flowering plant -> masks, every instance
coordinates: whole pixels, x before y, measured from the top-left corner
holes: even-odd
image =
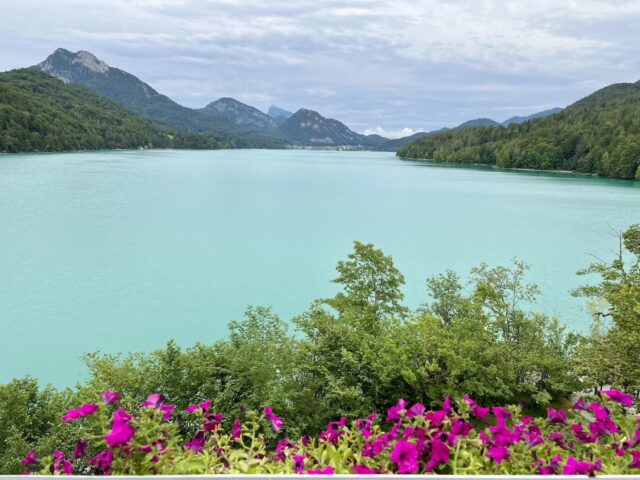
[[[60,474],[203,474],[239,473],[262,474],[295,473],[320,474],[345,473],[365,474],[390,473],[489,474],[605,474],[640,473],[640,419],[629,411],[635,401],[631,395],[609,389],[596,401],[579,400],[569,409],[548,409],[546,417],[523,416],[522,407],[484,407],[467,397],[455,402],[448,397],[440,408],[429,410],[421,403],[411,404],[401,399],[381,418],[376,414],[350,422],[345,418],[331,422],[317,438],[288,439],[286,424],[268,405],[261,412],[249,411],[242,418],[228,419],[213,409],[212,401],[207,400],[190,406],[177,419],[174,408],[161,394],[153,394],[133,409],[125,410],[118,392],[104,392],[102,402],[89,404],[67,412],[62,422],[84,422],[87,435],[79,439],[73,452],[56,451],[40,460],[36,451],[28,452],[22,463],[29,473]]]

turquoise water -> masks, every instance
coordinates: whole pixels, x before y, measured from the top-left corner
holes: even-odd
[[[425,301],[424,278],[449,268],[463,273],[484,260],[491,264],[508,263],[515,255],[532,265],[530,279],[540,284],[543,295],[536,308],[555,315],[572,328],[583,329],[589,324],[583,301],[567,293],[580,282],[574,272],[591,261],[590,253],[610,258],[617,242],[610,232],[640,221],[640,187],[634,182],[556,174],[539,174],[435,166],[401,161],[388,153],[299,151],[117,151],[93,153],[0,156],[0,382],[28,374],[58,385],[71,385],[85,373],[80,354],[98,350],[111,353],[147,350],[163,346],[170,337],[187,346],[197,341],[210,342],[225,336],[228,321],[240,318],[247,304],[271,305],[285,319],[302,312],[314,298],[332,294],[335,263],[349,253],[353,240],[372,242],[392,256],[407,278],[406,302],[414,307]]]

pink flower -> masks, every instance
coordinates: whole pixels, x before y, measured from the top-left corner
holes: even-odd
[[[120,401],[121,397],[120,393],[117,392],[112,390],[107,390],[102,393],[102,397],[103,401],[106,405],[110,405]]]
[[[365,466],[359,465],[354,465],[353,468],[353,473],[356,474],[368,475],[373,474],[378,474],[381,473],[377,470],[371,469]]]
[[[63,452],[56,450],[53,454],[54,461],[53,466],[53,473],[56,474],[73,475],[73,465],[67,460],[65,455]]]
[[[128,444],[135,434],[135,429],[129,424],[133,417],[129,414],[121,407],[114,413],[113,418],[112,429],[105,437],[105,441],[110,448],[120,447]]]
[[[459,420],[454,421],[450,430],[451,434],[455,435],[468,436],[472,429],[472,425],[466,421],[462,419],[457,419]]]
[[[626,394],[620,391],[616,390],[606,390],[601,392],[608,396],[610,400],[621,404],[626,407],[632,407],[634,398],[632,395]]]
[[[415,445],[404,440],[400,440],[396,445],[391,455],[390,460],[397,465],[399,473],[415,473],[419,468],[418,461],[419,453]]]
[[[575,410],[586,410],[586,406],[585,402],[583,398],[579,398],[573,405],[572,408]]]
[[[387,423],[394,420],[398,420],[403,417],[407,410],[408,404],[405,400],[399,399],[396,406],[392,407],[388,409],[387,418]]]
[[[507,410],[503,408],[499,407],[493,407],[493,412],[497,419],[499,425],[504,425],[505,421],[509,419],[511,417],[511,413]]]
[[[202,453],[203,451],[203,443],[204,439],[198,438],[197,437],[187,442],[185,442],[184,447],[189,450],[193,451],[195,453]]]
[[[640,469],[640,451],[634,450],[630,452],[632,456],[632,461],[629,466],[629,468]]]
[[[598,459],[595,463],[585,462],[581,462],[570,456],[562,472],[563,475],[593,475],[596,471],[600,470],[602,466],[602,462]]]
[[[451,397],[447,396],[444,401],[442,411],[443,409],[446,413],[448,415],[452,413],[451,401]]]
[[[417,403],[414,405],[407,411],[406,416],[409,418],[413,418],[418,417],[423,415],[426,409],[424,405],[420,403]]]
[[[264,411],[265,418],[270,421],[271,421],[273,428],[276,432],[280,430],[284,424],[284,423],[281,418],[275,415],[272,410],[269,406],[265,406],[263,411]]]
[[[197,411],[197,410],[201,410],[206,413],[209,409],[212,402],[211,400],[206,400],[200,404],[196,404],[188,406],[186,410],[187,413],[193,413]]]
[[[163,415],[163,420],[168,421],[175,407],[175,405],[165,404],[163,395],[156,393],[148,396],[146,401],[142,402],[140,405],[144,408],[152,408],[161,411]]]
[[[158,408],[160,404],[162,404],[164,399],[163,395],[158,393],[154,393],[156,394],[150,394],[145,401],[140,404],[142,407],[149,408]]]
[[[562,409],[557,410],[553,408],[549,407],[547,410],[547,420],[552,423],[566,423],[567,419],[567,414],[566,410]]]
[[[232,434],[232,440],[236,440],[240,439],[241,435],[241,422],[240,420],[236,418],[234,422],[234,424]]]
[[[450,451],[448,446],[443,442],[437,438],[432,441],[431,447],[431,457],[426,466],[426,471],[431,472],[433,469],[438,467],[439,465],[448,463]]]
[[[88,443],[86,439],[80,439],[76,444],[73,455],[73,458],[76,459],[82,458],[86,456]]]
[[[69,422],[69,421],[77,419],[81,417],[90,416],[94,414],[100,407],[96,404],[86,404],[77,409],[71,409],[67,411],[62,420],[65,423]]]
[[[293,456],[294,462],[294,471],[296,474],[300,474],[304,472],[305,457],[301,455],[295,455]]]
[[[112,463],[114,456],[113,452],[109,450],[104,450],[98,454],[91,459],[89,463],[97,469],[100,470],[107,475],[111,473],[111,469]]]
[[[308,474],[317,475],[333,475],[335,472],[333,468],[334,467],[329,466],[324,469],[308,470],[307,472]]]
[[[39,463],[39,458],[38,460],[36,452],[35,450],[31,450],[23,459],[20,464],[24,466],[35,465]]]
[[[550,464],[548,466],[544,466],[543,462],[539,461],[540,468],[537,473],[540,475],[553,475],[557,474],[559,464],[563,461],[562,455],[558,454],[550,460]]]
[[[509,458],[509,449],[506,447],[491,446],[488,450],[486,457],[493,460],[498,464],[501,464],[504,460]]]
[[[429,421],[430,428],[439,428],[447,415],[447,412],[444,410],[436,410],[428,412],[424,415],[425,419]]]

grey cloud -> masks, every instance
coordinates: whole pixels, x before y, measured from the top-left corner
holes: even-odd
[[[431,129],[455,125],[471,118],[487,116],[500,120],[515,114],[527,114],[539,109],[565,105],[606,84],[640,79],[640,59],[635,52],[639,43],[640,0],[525,1],[507,0],[118,0],[25,0],[3,3],[1,31],[4,41],[0,56],[0,70],[36,64],[57,47],[90,50],[110,64],[133,73],[182,104],[199,107],[221,96],[232,96],[264,110],[272,103],[291,109],[305,106],[343,121],[358,130],[400,132],[404,129]]]

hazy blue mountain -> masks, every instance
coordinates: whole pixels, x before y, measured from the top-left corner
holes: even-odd
[[[450,129],[445,127],[441,129],[433,131],[427,132],[418,132],[409,136],[388,140],[375,147],[375,150],[382,151],[386,151],[395,152],[407,145],[417,140],[426,136],[432,135],[443,132]]]
[[[203,113],[228,120],[240,128],[261,132],[271,132],[278,126],[274,119],[255,108],[232,98],[225,97],[217,100],[200,109]]]
[[[339,146],[355,146],[372,147],[388,140],[377,135],[366,136],[352,131],[344,124],[334,119],[325,118],[316,111],[305,109],[300,109],[277,128],[276,133],[293,144],[303,145],[332,147]]]
[[[59,48],[45,60],[37,65],[39,69],[65,82],[83,85],[88,87],[97,93],[145,117],[170,125],[196,132],[219,131],[231,132],[238,130],[238,126],[225,118],[212,116],[180,105],[164,95],[159,93],[149,85],[136,77],[120,69],[111,67],[87,51],[72,52]]]
[[[276,119],[282,117],[286,119],[290,118],[294,113],[278,107],[273,105],[268,109],[268,114],[271,118]]]
[[[542,118],[562,112],[563,108],[555,108],[539,112],[538,112],[528,116],[515,116],[508,119],[501,123],[504,127],[514,123],[520,124],[533,119]]]

